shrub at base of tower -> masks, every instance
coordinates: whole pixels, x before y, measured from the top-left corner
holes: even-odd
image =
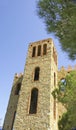
[[[66,81],[65,83],[61,81],[59,83],[58,89],[55,89],[52,93],[55,99],[56,98],[59,99],[57,100],[63,104],[61,105],[64,105],[67,111],[65,112],[59,120],[58,124],[59,128],[59,130],[71,130],[71,129],[76,127],[76,71],[73,71],[71,72],[66,76],[65,81]]]

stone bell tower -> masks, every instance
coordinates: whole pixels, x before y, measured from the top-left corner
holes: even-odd
[[[15,76],[11,93],[7,110],[4,122],[3,129],[4,130],[58,130],[58,124],[57,126],[58,116],[58,107],[56,101],[53,97],[52,95],[52,91],[54,90],[57,85],[57,54],[56,50],[54,46],[53,40],[49,38],[50,39],[47,39],[32,43],[29,45],[27,58],[26,60],[26,64],[24,70],[24,74],[17,75],[17,73]]]
[[[57,106],[56,102],[53,98],[52,94],[51,94],[57,84],[57,55],[56,50],[53,43],[53,40],[49,38],[49,39],[44,40],[32,43],[29,46],[28,53],[26,61],[22,83],[21,88],[16,114],[13,129],[16,130],[58,130],[57,123]]]

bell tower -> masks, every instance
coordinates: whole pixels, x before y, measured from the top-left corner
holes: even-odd
[[[23,80],[22,82],[20,94],[18,103],[17,108],[14,124],[13,129],[16,130],[58,130],[57,123],[58,119],[57,112],[57,106],[56,102],[53,98],[52,94],[51,94],[54,89],[57,85],[57,53],[53,43],[53,40],[49,38],[50,39],[47,39],[35,42],[30,44],[28,49],[28,53],[24,70]]]
[[[54,99],[52,95],[52,91],[57,87],[57,71],[58,73],[57,66],[57,54],[56,50],[54,46],[53,40],[50,38],[48,39],[47,39],[31,43],[30,44],[28,49],[28,53],[24,70],[24,74],[16,75],[18,74],[15,75],[11,93],[9,101],[5,118],[3,128],[3,130],[58,130],[58,124],[57,126],[58,118],[58,106],[55,99]]]

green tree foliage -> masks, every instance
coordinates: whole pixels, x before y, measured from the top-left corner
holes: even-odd
[[[67,52],[69,57],[72,59],[76,59],[76,0],[38,0],[37,5],[37,10],[38,14],[40,17],[41,19],[42,17],[46,25],[47,29],[47,30],[50,34],[52,32],[58,37],[61,44],[62,49]]]
[[[74,127],[76,127],[76,71],[73,71],[69,73],[66,77],[63,83],[62,79],[59,83],[59,88],[54,90],[52,94],[53,94],[54,98],[57,98],[58,100],[59,101],[64,105],[67,111],[67,112],[63,114],[61,119],[60,119],[58,124],[59,126],[59,130],[70,130]]]

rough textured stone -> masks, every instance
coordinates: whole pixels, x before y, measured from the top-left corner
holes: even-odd
[[[6,114],[3,127],[3,130],[12,130],[13,122],[16,111],[19,97],[19,95],[16,95],[15,92],[17,88],[17,84],[21,83],[23,78],[23,75],[20,74],[18,77],[17,73],[14,78],[14,80],[11,92],[9,101]]]

